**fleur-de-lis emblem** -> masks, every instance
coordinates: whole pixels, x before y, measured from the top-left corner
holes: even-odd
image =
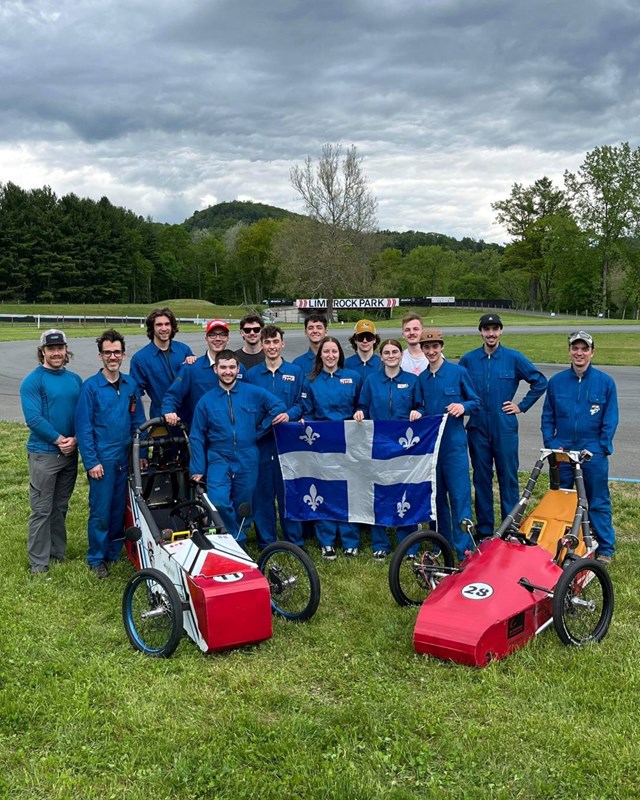
[[[300,436],[299,439],[306,442],[307,444],[312,445],[314,444],[315,440],[319,438],[320,434],[314,432],[311,426],[306,426],[304,435]]]
[[[406,501],[406,490],[403,494],[401,501],[397,503],[397,512],[398,516],[402,519],[405,515],[411,508],[411,504]]]
[[[317,493],[317,489],[314,483],[310,487],[309,493],[303,497],[303,501],[310,506],[313,511],[316,511],[319,505],[320,505],[324,502],[324,498]]]
[[[398,441],[404,449],[408,449],[416,445],[420,442],[420,436],[414,436],[413,428],[409,427],[406,432],[405,437],[401,437]]]

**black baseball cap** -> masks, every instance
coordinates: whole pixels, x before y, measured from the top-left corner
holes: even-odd
[[[42,334],[40,340],[40,346],[44,347],[45,346],[67,344],[66,335],[61,330],[55,329],[49,329]]]
[[[484,327],[491,325],[498,325],[502,330],[503,324],[499,315],[493,313],[491,314],[486,314],[482,316],[479,321],[478,329],[480,330]]]

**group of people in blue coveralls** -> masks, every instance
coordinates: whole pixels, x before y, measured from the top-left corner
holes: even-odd
[[[372,320],[359,320],[349,341],[356,353],[346,360],[339,340],[327,335],[327,319],[314,313],[304,321],[310,349],[291,364],[283,358],[284,332],[273,324],[264,327],[257,315],[245,318],[243,355],[256,365],[246,370],[237,352],[228,349],[229,327],[225,320],[211,320],[206,327],[207,352],[197,360],[186,345],[174,340],[179,324],[170,309],[156,309],[147,320],[148,345],[133,356],[130,376],[120,371],[126,355],[124,337],[112,328],[97,339],[101,370],[82,384],[80,377],[65,369],[70,357],[64,332],[52,329],[43,333],[38,351],[40,366],[23,381],[21,392],[24,415],[31,432],[27,445],[31,485],[28,554],[32,573],[46,572],[50,563],[63,560],[66,546],[65,517],[76,474],[78,448],[89,479],[88,565],[98,577],[107,577],[109,563],[118,560],[122,541],[128,454],[132,433],[145,420],[140,397],[144,390],[151,398],[151,417],[162,413],[170,425],[182,420],[191,425],[192,476],[207,479],[207,491],[226,527],[244,544],[248,527],[254,522],[260,548],[277,538],[276,502],[283,538],[302,546],[305,526],[284,517],[284,492],[272,426],[286,421],[364,419],[417,419],[424,414],[447,414],[437,467],[437,527],[462,559],[472,543],[459,522],[472,516],[468,453],[471,457],[478,536],[494,533],[493,472],[495,465],[503,517],[519,498],[517,415],[527,411],[547,390],[547,379],[526,357],[500,343],[503,326],[498,314],[484,314],[478,323],[483,346],[464,355],[457,366],[444,358],[444,335],[436,328],[414,330],[419,319],[414,313],[402,321],[412,344],[411,372],[402,369],[403,347],[397,339],[380,340]],[[581,330],[569,337],[570,367],[550,380],[541,419],[545,447],[591,450],[594,457],[583,465],[592,525],[599,541],[598,558],[609,563],[615,542],[608,485],[608,459],[619,417],[614,380],[591,365],[595,346],[591,335]],[[338,538],[346,556],[357,556],[361,533],[358,524],[320,521],[314,526],[324,559],[335,560]],[[392,548],[388,533],[382,526],[371,526],[371,544],[375,559],[384,560]],[[530,387],[517,405],[513,398],[522,380]],[[571,485],[571,470],[561,469],[561,485]],[[238,510],[246,501],[254,512],[243,520]],[[399,541],[413,529],[399,528]]]

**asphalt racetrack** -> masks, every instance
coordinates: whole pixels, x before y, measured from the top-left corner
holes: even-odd
[[[640,481],[640,460],[635,457],[640,428],[640,404],[637,397],[640,384],[640,367],[617,367],[603,366],[602,369],[613,377],[617,384],[620,413],[620,422],[614,441],[615,452],[610,460],[610,479]],[[0,343],[0,420],[24,422],[20,406],[19,389],[22,380],[37,364],[36,353],[37,341]],[[519,415],[520,439],[520,469],[526,471],[531,469],[542,445],[540,430],[540,415],[543,401],[539,400],[526,414]],[[74,354],[70,367],[85,379],[99,369],[96,343],[92,338],[70,338],[69,347]],[[286,330],[284,356],[288,361],[307,350],[307,341],[302,329]],[[191,346],[196,355],[203,354],[206,346],[203,334],[193,333],[181,334],[177,337]],[[348,340],[352,330],[350,325],[339,326],[333,325],[330,332],[341,340],[347,356],[352,353]],[[126,335],[127,353],[129,357],[149,342],[145,335]],[[561,327],[545,328],[523,326],[509,329],[510,333],[570,332]],[[569,365],[538,365],[547,378]],[[474,328],[448,328],[445,332],[452,335],[478,333]],[[242,341],[237,331],[232,331],[230,343],[231,348],[240,348]],[[401,338],[400,329],[386,328],[384,337]],[[620,326],[619,330],[639,331],[636,326]],[[516,397],[516,401],[527,389],[526,383]],[[607,327],[607,332],[612,332],[619,327]],[[599,367],[596,350],[594,366]],[[122,371],[128,372],[126,360]]]

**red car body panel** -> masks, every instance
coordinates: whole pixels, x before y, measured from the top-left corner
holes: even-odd
[[[415,651],[468,665],[483,667],[493,659],[500,659],[527,643],[551,617],[551,599],[546,592],[527,589],[517,583],[523,578],[536,585],[552,590],[562,572],[548,551],[538,546],[495,538],[485,542],[463,561],[461,571],[445,578],[426,599],[420,609],[414,631]]]

